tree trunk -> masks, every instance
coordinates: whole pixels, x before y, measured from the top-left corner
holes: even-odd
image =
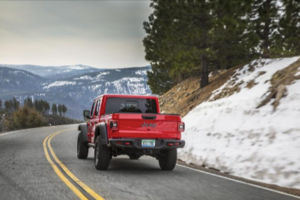
[[[209,84],[209,80],[208,65],[207,59],[204,54],[203,56],[202,54],[201,63],[201,77],[200,88],[202,88],[208,85]]]

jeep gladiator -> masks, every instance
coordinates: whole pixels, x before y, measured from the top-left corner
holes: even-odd
[[[184,130],[185,126],[179,115],[169,114],[160,114],[158,98],[154,96],[120,95],[103,95],[96,98],[93,102],[91,110],[85,110],[83,115],[88,122],[80,124],[78,128],[79,132],[77,146],[77,157],[80,159],[86,159],[88,156],[88,151],[90,147],[94,148],[94,165],[97,170],[107,170],[111,159],[120,155],[128,155],[130,159],[139,159],[141,156],[146,155],[154,157],[158,160],[161,170],[173,170],[176,164],[177,158],[177,148],[181,148],[185,146],[185,141],[181,139],[181,134]]]

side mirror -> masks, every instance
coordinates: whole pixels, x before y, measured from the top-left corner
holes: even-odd
[[[89,117],[90,111],[88,110],[84,110],[83,112],[83,116],[85,121],[88,119],[90,119],[90,115]]]

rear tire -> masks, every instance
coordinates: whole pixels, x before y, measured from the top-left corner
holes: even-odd
[[[141,156],[140,155],[132,154],[130,155],[128,155],[131,160],[138,160]]]
[[[81,131],[78,135],[77,148],[77,155],[78,159],[87,159],[88,155],[88,151],[89,147],[88,148],[87,142],[83,142],[83,136]]]
[[[99,170],[107,170],[109,166],[111,157],[111,149],[105,145],[102,145],[101,143],[100,136],[98,136],[95,143],[94,163],[96,169]]]
[[[162,170],[166,170],[170,171],[174,169],[176,165],[177,159],[177,149],[167,149],[162,151],[162,155],[159,158],[159,163],[160,167]]]

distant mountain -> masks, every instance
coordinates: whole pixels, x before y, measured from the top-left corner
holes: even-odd
[[[43,83],[47,82],[47,79],[34,74],[23,70],[15,69],[4,67],[0,67],[0,95],[21,93],[25,91],[35,91],[41,89],[42,82]]]
[[[101,71],[106,69],[99,69],[84,65],[75,65],[55,66],[49,66],[29,65],[12,65],[0,64],[0,66],[24,70],[40,76],[43,77],[51,79],[59,79],[68,78],[82,74]]]
[[[151,69],[150,65],[146,67],[127,68],[117,69],[108,69],[100,71],[82,74],[67,78],[53,79],[47,79],[23,70],[14,69],[5,67],[0,67],[0,75],[3,74],[3,79],[1,76],[0,95],[0,99],[6,100],[15,97],[22,103],[26,97],[30,97],[34,99],[43,99],[48,101],[51,103],[65,104],[68,108],[67,116],[71,118],[82,119],[82,111],[85,109],[89,109],[94,98],[103,94],[128,94],[147,95],[152,93],[147,83],[148,80],[147,75],[147,71]],[[44,74],[46,78],[51,76]],[[72,71],[78,69],[70,69]],[[6,84],[2,84],[3,81]]]

